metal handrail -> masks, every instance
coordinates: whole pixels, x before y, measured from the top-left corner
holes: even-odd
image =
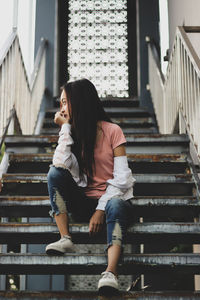
[[[159,131],[164,134],[173,133],[176,128],[177,122],[179,123],[179,134],[188,132],[192,142],[194,145],[198,156],[200,159],[200,136],[198,131],[200,126],[200,60],[189,39],[186,32],[200,32],[200,28],[194,27],[183,27],[179,26],[177,29],[176,34],[171,53],[165,78],[162,73],[159,63],[155,56],[156,48],[153,42],[149,37],[147,40],[148,44],[149,66],[149,72],[150,90],[158,122]]]
[[[37,54],[32,74],[29,80],[27,75],[19,42],[19,39],[15,29],[5,43],[0,52],[0,95],[1,99],[0,104],[0,136],[5,135],[5,129],[8,128],[8,120],[10,123],[10,116],[14,108],[23,134],[31,134],[33,133],[40,107],[46,88],[45,84],[46,58],[46,52],[47,42],[43,37],[42,39]],[[35,97],[34,101],[31,100]]]
[[[17,31],[15,30],[14,29],[12,33],[11,33],[6,41],[2,47],[1,46],[0,53],[0,66],[1,66],[11,47],[11,46],[16,38],[17,36]]]
[[[32,90],[35,83],[36,77],[37,77],[40,66],[45,49],[48,44],[48,41],[46,39],[42,38],[41,39],[41,40],[39,48],[37,52],[37,53],[36,57],[33,71],[30,78],[30,84],[29,82],[30,88],[30,90]]]

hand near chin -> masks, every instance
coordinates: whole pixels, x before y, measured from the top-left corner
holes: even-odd
[[[65,123],[69,123],[69,119],[68,115],[65,115],[65,116],[60,112],[56,112],[54,119],[54,123],[60,126],[60,127]]]

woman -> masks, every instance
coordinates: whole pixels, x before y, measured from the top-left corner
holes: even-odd
[[[108,257],[108,264],[107,269],[103,272],[98,284],[98,289],[102,292],[109,289],[118,290],[117,271],[117,267],[121,252],[125,230],[127,226],[128,212],[130,204],[127,200],[133,197],[133,184],[135,180],[132,176],[131,170],[128,167],[127,159],[124,145],[126,142],[123,132],[118,125],[112,123],[103,108],[95,87],[88,79],[82,79],[73,82],[69,82],[63,85],[60,102],[60,111],[55,114],[54,122],[61,127],[59,135],[58,145],[53,156],[53,164],[50,168],[48,175],[48,186],[52,210],[51,209],[50,215],[55,218],[61,237],[59,241],[47,245],[46,249],[46,253],[50,255],[56,255],[74,251],[74,247],[69,230],[68,221],[68,212],[71,213],[75,221],[89,221],[89,230],[90,234],[96,234],[101,230],[105,218],[107,225],[107,237],[108,245],[107,249]]]

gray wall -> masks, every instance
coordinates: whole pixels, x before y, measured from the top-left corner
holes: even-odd
[[[140,80],[140,105],[148,108],[149,112],[153,113],[153,107],[151,97],[149,91],[147,91],[146,86],[149,83],[148,78],[148,51],[147,44],[144,37],[148,36],[151,37],[155,42],[159,49],[160,42],[159,33],[159,5],[158,0],[137,0],[137,14],[139,29],[138,41],[140,57],[140,77],[137,79]]]
[[[183,26],[181,25],[190,26],[199,26],[200,24],[200,0],[168,0],[169,22],[169,41],[170,49],[171,49],[175,35],[175,31],[177,26]],[[197,52],[200,50],[200,34],[189,34],[189,36],[192,42],[194,47],[196,48]]]
[[[49,97],[55,96],[53,95],[54,79],[54,72],[55,72],[54,68],[56,41],[56,13],[57,13],[56,9],[56,5],[57,1],[53,0],[37,0],[36,3],[36,10],[35,33],[35,55],[36,55],[38,48],[40,44],[40,41],[42,37],[48,40],[47,58],[46,71],[46,86],[48,90],[49,94]]]

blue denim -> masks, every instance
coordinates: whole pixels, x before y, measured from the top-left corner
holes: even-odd
[[[93,199],[86,196],[84,192],[84,188],[78,186],[74,180],[70,172],[66,169],[59,167],[51,166],[47,176],[48,184],[48,188],[50,199],[51,208],[50,215],[52,217],[61,213],[68,212],[72,214],[74,221],[83,222],[88,222],[95,211],[99,199]],[[107,239],[108,247],[115,244],[122,246],[126,232],[127,227],[129,218],[130,204],[128,201],[124,201],[118,198],[113,198],[108,201],[106,205],[105,210],[107,229]]]
[[[105,208],[106,217],[107,231],[107,241],[108,247],[115,244],[121,246],[123,245],[124,240],[129,222],[130,211],[131,205],[129,201],[124,201],[118,198],[113,198],[109,200],[108,201]]]

